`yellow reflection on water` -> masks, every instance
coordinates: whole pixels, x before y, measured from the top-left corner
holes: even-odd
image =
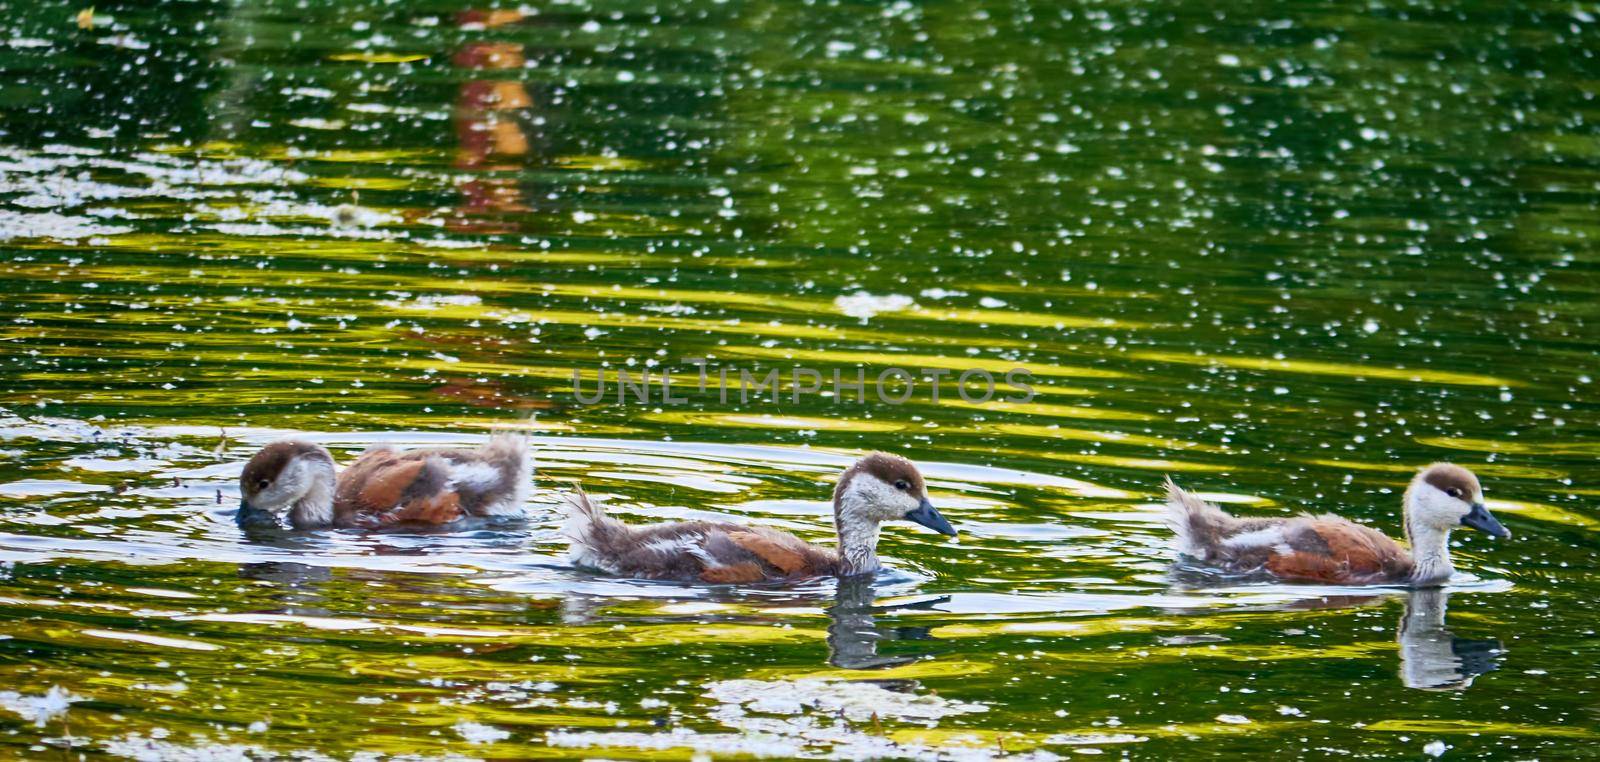
[[[1022,403],[1007,402],[998,397],[987,402],[970,402],[961,398],[953,388],[947,389],[943,388],[938,405],[942,406],[1002,413],[1014,413],[1036,416],[1094,420],[1141,421],[1156,420],[1156,416],[1130,411],[1053,404],[1036,402]],[[982,393],[982,389],[975,389],[968,392],[976,396]]]
[[[914,372],[920,367],[963,371],[969,369],[989,371],[997,382],[997,392],[1002,398],[1012,393],[1004,384],[1004,375],[1013,369],[1023,368],[1035,376],[1113,379],[1128,377],[1125,373],[1099,368],[1001,360],[979,357],[934,355],[893,352],[870,352],[828,349],[773,348],[763,347],[720,347],[719,352],[734,356],[813,361],[821,363],[850,363],[883,368],[897,367]]]
[[[329,61],[344,62],[356,62],[378,64],[386,64],[407,63],[421,61],[428,59],[430,55],[421,53],[411,54],[375,51],[359,51],[344,53],[332,54],[326,57]]]
[[[1401,369],[1318,361],[1212,355],[1150,350],[1140,350],[1127,353],[1130,358],[1178,364],[1201,366],[1216,366],[1246,370],[1282,372],[1355,378],[1370,378],[1388,380],[1474,386],[1503,387],[1522,386],[1520,382],[1492,376],[1425,369]]]
[[[1113,328],[1127,330],[1142,330],[1152,328],[1153,324],[1108,317],[1083,317],[991,309],[934,308],[916,307],[903,312],[889,313],[893,317],[910,316],[937,321],[950,321],[989,325],[1050,328],[1060,330],[1090,328]]]
[[[1167,459],[1133,457],[1094,453],[1068,453],[1052,451],[1028,451],[1012,450],[1014,454],[1085,464],[1161,472],[1208,473],[1239,473],[1253,470],[1230,464],[1215,464]],[[1153,494],[1159,486],[1153,484],[1151,490]]]
[[[641,159],[613,156],[587,155],[576,155],[557,158],[555,163],[560,166],[572,169],[595,171],[634,171],[646,169],[652,166],[652,163]]]
[[[1576,512],[1545,503],[1520,500],[1486,499],[1484,504],[1493,511],[1513,514],[1522,517],[1556,524],[1581,527],[1590,531],[1600,529],[1600,521]]]
[[[970,431],[999,433],[1045,439],[1060,439],[1111,444],[1122,444],[1143,447],[1188,450],[1212,453],[1225,453],[1230,451],[1226,448],[1170,438],[1113,431],[1102,431],[1033,424],[994,422],[974,425]]]
[[[873,679],[889,680],[964,677],[986,673],[994,669],[994,664],[958,659],[939,661],[921,661],[873,671]],[[778,679],[792,680],[811,679],[828,679],[847,680],[858,679],[863,675],[859,670],[841,669],[793,670],[788,667],[754,669],[742,676],[749,679],[769,680]]]
[[[1392,719],[1375,722],[1367,726],[1368,730],[1382,732],[1430,733],[1445,734],[1495,735],[1504,734],[1581,738],[1591,738],[1596,736],[1594,731],[1577,727],[1559,726],[1539,726],[1523,724],[1461,720],[1415,719]]]
[[[1492,463],[1469,463],[1471,470],[1481,477],[1493,477],[1550,480],[1567,477],[1567,471],[1516,464]],[[1387,473],[1404,475],[1408,478],[1425,464],[1419,463],[1371,463],[1334,459],[1308,458],[1299,461],[1308,464],[1357,471]]]
[[[1418,443],[1430,446],[1458,450],[1493,453],[1505,453],[1529,455],[1559,455],[1600,456],[1600,442],[1571,441],[1567,442],[1532,442],[1482,439],[1477,438],[1430,436],[1416,438]]]
[[[876,432],[899,431],[915,424],[897,421],[854,417],[822,418],[788,415],[749,414],[664,410],[659,412],[642,413],[639,417],[662,422],[716,427],[765,428],[806,431],[828,430],[833,431]]]

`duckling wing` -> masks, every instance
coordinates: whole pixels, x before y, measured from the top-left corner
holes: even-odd
[[[789,534],[770,529],[729,524],[706,524],[697,542],[687,555],[699,562],[698,578],[707,583],[731,584],[816,576],[832,573],[835,559],[825,550],[816,548]]]
[[[1338,517],[1325,516],[1292,521],[1284,527],[1284,541],[1266,561],[1266,568],[1280,578],[1340,584],[1363,584],[1401,580],[1410,571],[1409,555],[1390,538],[1378,531]]]
[[[727,539],[787,577],[817,576],[828,572],[817,549],[791,535],[774,531],[743,530],[727,532]]]
[[[751,561],[727,565],[708,567],[702,570],[699,576],[701,581],[713,584],[741,584],[765,581],[767,577],[766,572],[759,563]]]
[[[408,501],[395,509],[377,514],[374,518],[377,523],[385,525],[410,522],[436,524],[444,524],[457,520],[464,515],[459,494],[447,491]]]
[[[412,521],[432,523],[449,523],[462,515],[459,497],[449,487],[449,466],[444,460],[422,453],[401,455],[387,449],[378,449],[366,453],[338,476],[335,493],[335,522],[342,526],[358,526],[371,523],[385,524]]]
[[[406,489],[416,478],[423,466],[421,461],[401,461],[393,450],[384,448],[367,451],[337,475],[335,493],[335,513],[380,511],[392,508],[399,504]]]
[[[584,512],[592,529],[579,532],[573,546],[581,563],[614,574],[653,579],[667,579],[718,584],[739,584],[832,573],[836,558],[827,550],[808,545],[794,536],[769,529],[714,522],[686,521],[632,527],[606,517],[604,524],[595,524],[592,507]]]
[[[692,556],[700,565],[698,576],[701,581],[717,584],[735,584],[765,581],[781,575],[765,562],[764,558],[735,540],[735,536],[748,533],[742,526],[729,524],[709,524],[707,532],[700,537],[698,545],[690,551]]]
[[[720,525],[702,521],[682,521],[632,527],[604,514],[584,497],[580,505],[585,505],[569,530],[575,562],[617,575],[648,579],[678,580],[688,582],[700,580],[708,569],[736,566],[754,560],[736,548],[737,553],[719,552],[712,538],[723,534]],[[747,570],[719,572],[739,577],[747,575]],[[731,578],[727,580],[704,580],[734,582],[747,580]]]

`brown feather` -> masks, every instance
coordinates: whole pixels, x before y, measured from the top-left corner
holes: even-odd
[[[1378,531],[1337,517],[1291,519],[1285,529],[1291,549],[1290,553],[1274,553],[1266,560],[1265,567],[1278,577],[1285,579],[1340,584],[1362,584],[1403,581],[1410,572],[1412,565],[1409,554],[1390,538]]]
[[[437,524],[449,523],[463,517],[464,513],[461,508],[459,494],[452,492],[443,492],[430,497],[412,501],[395,509],[378,514],[376,518],[380,524],[390,524],[410,522]]]
[[[835,505],[858,473],[868,473],[887,484],[893,484],[902,480],[908,483],[910,493],[914,495],[926,495],[925,480],[913,463],[905,458],[894,454],[874,451],[862,458],[843,472],[835,486],[834,495]]]
[[[804,543],[791,535],[784,535],[773,532],[734,531],[728,533],[729,539],[760,558],[768,564],[782,572],[783,576],[808,576],[813,573],[811,560],[808,556],[807,549]]]
[[[777,530],[721,522],[687,521],[633,527],[612,519],[584,498],[587,514],[581,519],[584,530],[582,542],[596,552],[595,562],[611,573],[646,579],[716,582],[720,583],[774,581],[832,574],[837,566],[837,552],[809,544],[792,535]]]
[[[712,567],[702,570],[699,576],[703,582],[718,584],[738,584],[764,581],[767,577],[764,571],[757,562],[745,562],[733,565]]]
[[[425,464],[421,460],[399,461],[392,451],[382,450],[366,453],[339,475],[335,492],[335,515],[347,512],[371,512],[391,509],[400,503],[403,495],[416,479]]]
[[[1350,570],[1348,565],[1330,556],[1321,554],[1296,552],[1288,554],[1270,556],[1264,567],[1280,579],[1338,584],[1346,581]]]
[[[385,448],[366,452],[338,476],[334,498],[335,525],[354,526],[411,522],[437,524],[448,523],[464,516],[459,494],[448,487],[447,467],[439,458],[439,451],[422,450],[401,454]]]

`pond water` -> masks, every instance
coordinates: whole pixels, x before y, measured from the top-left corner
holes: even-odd
[[[1094,753],[1153,759],[1217,756],[1555,758],[1594,756],[1600,708],[1596,597],[1600,238],[1600,9],[1564,2],[1111,3],[557,0],[522,4],[239,1],[219,4],[0,2],[0,681],[0,756],[20,758],[676,758],[743,755],[1045,760]],[[831,542],[828,491],[838,470],[869,448],[916,459],[959,540],[896,524],[882,536],[888,571],[869,584],[696,588],[604,578],[566,564],[558,495],[579,481],[627,519],[727,516]],[[1338,512],[1398,535],[1399,494],[1414,468],[1441,459],[1473,467],[1514,539],[1456,533],[1457,580],[1435,592],[1193,581],[1176,574],[1156,497],[1165,474],[1242,513]],[[233,523],[239,467],[255,448],[293,430],[350,457],[371,444],[468,444],[507,429],[531,435],[539,467],[527,520],[438,532],[240,534]],[[816,393],[740,400],[695,387],[699,359],[716,375],[949,370],[937,395],[923,377],[903,405]],[[1028,369],[1031,401],[965,400],[953,372]],[[577,400],[619,370],[671,375],[675,398]]]

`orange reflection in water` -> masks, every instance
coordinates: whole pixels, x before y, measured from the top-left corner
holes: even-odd
[[[522,81],[505,78],[482,78],[463,81],[456,102],[454,123],[458,145],[455,167],[488,173],[519,168],[530,151],[530,141],[520,115],[533,107],[533,101]],[[515,177],[475,177],[461,185],[462,202],[446,227],[455,232],[497,233],[516,231],[516,224],[502,220],[505,214],[529,211]],[[488,41],[467,42],[451,59],[454,66],[475,71],[508,73],[523,69],[527,62],[522,43]],[[514,10],[467,10],[456,15],[457,25],[464,29],[485,29],[517,23],[527,18],[524,13]]]

